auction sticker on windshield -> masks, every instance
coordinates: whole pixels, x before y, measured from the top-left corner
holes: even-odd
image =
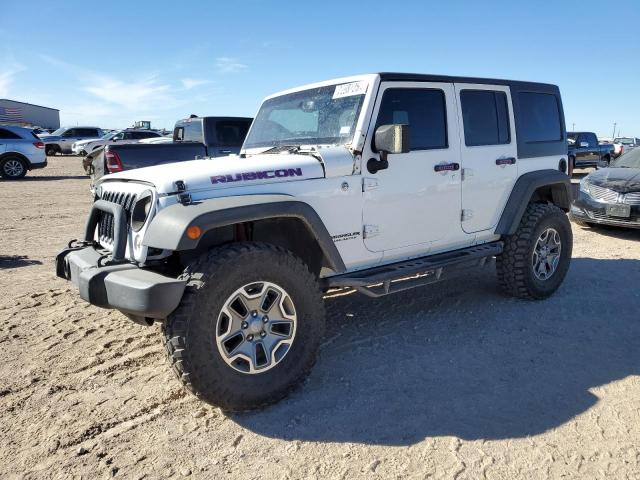
[[[368,84],[366,81],[358,81],[345,84],[337,85],[334,92],[332,99],[334,99],[357,95],[361,95],[366,93]]]

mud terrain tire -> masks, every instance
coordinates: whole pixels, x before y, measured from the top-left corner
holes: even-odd
[[[504,252],[497,257],[496,265],[499,283],[506,293],[516,297],[528,299],[543,299],[548,297],[556,291],[565,277],[569,267],[572,251],[572,230],[567,216],[561,209],[554,205],[544,204],[529,204],[515,233],[504,238]],[[557,265],[554,272],[546,279],[539,279],[534,272],[535,255],[534,251],[538,241],[544,233],[551,230],[557,232],[561,248]]]
[[[284,397],[305,378],[314,364],[324,331],[325,316],[321,290],[316,277],[301,260],[288,251],[268,244],[245,242],[213,249],[202,255],[185,270],[183,277],[187,279],[187,286],[180,305],[163,324],[163,341],[173,370],[184,385],[199,398],[226,411],[243,411],[262,407],[276,402]],[[216,339],[221,337],[219,330],[223,309],[238,290],[254,282],[258,284],[267,282],[281,287],[295,306],[295,335],[287,351],[280,360],[267,370],[255,374],[239,372],[224,359]],[[244,342],[249,338],[244,331]]]

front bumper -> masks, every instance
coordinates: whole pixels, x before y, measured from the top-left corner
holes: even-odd
[[[631,216],[628,218],[608,216],[606,212],[606,203],[596,201],[585,193],[580,191],[577,197],[572,204],[570,212],[570,217],[577,220],[589,223],[608,225],[630,228],[640,228],[640,205],[631,205]]]
[[[71,281],[78,289],[82,299],[98,307],[116,309],[131,316],[156,319],[166,318],[178,305],[182,297],[186,282],[128,263],[109,264],[102,266],[99,261],[105,256],[91,245],[81,248],[69,248],[62,251],[56,258],[56,269],[58,276]]]

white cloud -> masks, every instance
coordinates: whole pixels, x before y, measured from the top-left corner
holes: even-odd
[[[127,110],[134,111],[148,111],[168,106],[174,106],[176,102],[169,92],[170,88],[169,84],[163,84],[158,82],[157,78],[153,77],[137,81],[129,82],[113,78],[109,76],[93,75],[90,81],[90,85],[83,88],[83,90],[108,103],[117,105]]]
[[[5,62],[1,62],[0,71],[0,97],[9,97],[10,88],[15,79],[16,75],[26,69],[25,67],[17,63]]]
[[[209,80],[201,79],[185,78],[181,80],[184,88],[188,90],[196,87],[204,85],[210,83],[210,81]]]
[[[236,73],[244,71],[248,69],[248,65],[241,63],[237,59],[228,57],[217,57],[216,60],[216,67],[220,73]]]

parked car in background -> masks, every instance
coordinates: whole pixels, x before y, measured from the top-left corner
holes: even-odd
[[[613,157],[614,147],[612,144],[600,144],[595,133],[591,132],[567,132],[568,142],[569,174],[573,173],[573,168],[597,167],[609,164]]]
[[[110,144],[104,148],[90,153],[83,162],[85,170],[95,181],[103,175],[120,171],[174,162],[179,162],[207,157],[216,157],[239,153],[241,147],[253,119],[244,117],[193,117],[187,119],[179,120],[175,125],[172,142],[166,142],[161,137],[156,140],[163,143],[122,145],[118,144]]]
[[[627,152],[618,158],[612,161],[608,168],[604,168],[591,173],[581,180],[578,196],[573,203],[570,214],[573,220],[582,225],[604,224],[625,227],[640,228],[640,148]]]
[[[97,140],[104,136],[104,132],[99,127],[87,127],[81,126],[79,127],[63,127],[55,131],[49,135],[41,135],[41,139],[45,142],[47,155],[52,156],[58,153],[72,153],[72,145],[79,140],[92,139]]]
[[[614,139],[614,144],[620,145],[620,152],[618,156],[630,151],[636,148],[640,143],[640,139],[633,137],[618,137]]]
[[[0,176],[5,179],[13,180],[21,178],[25,176],[28,170],[47,167],[47,160],[45,154],[45,145],[37,135],[33,132],[31,128],[27,128],[12,126],[0,126]]]
[[[84,156],[90,152],[109,144],[116,143],[122,143],[126,144],[131,143],[136,143],[143,139],[163,137],[160,133],[156,131],[143,129],[127,129],[109,133],[97,140],[93,139],[82,140],[74,143],[71,148],[72,153]]]

